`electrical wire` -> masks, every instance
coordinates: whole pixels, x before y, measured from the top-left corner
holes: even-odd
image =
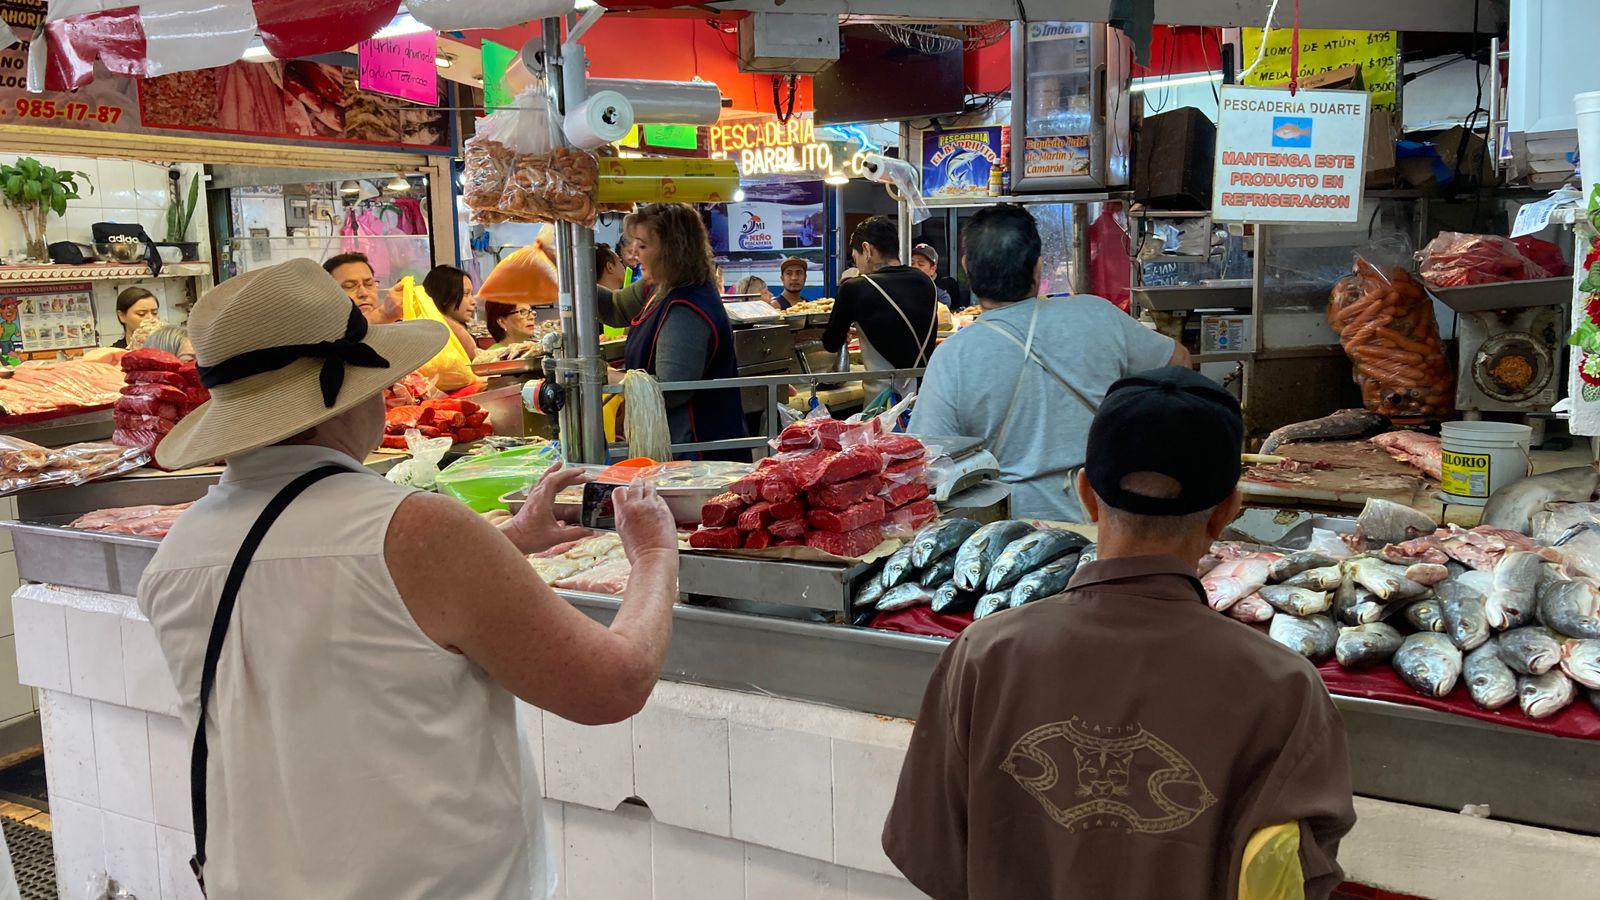
[[[1244,78],[1258,66],[1265,57],[1268,40],[1278,5],[1280,0],[1272,0],[1262,31],[1260,39],[1261,42],[1255,59],[1248,68],[1238,74],[1237,81],[1243,83]]]

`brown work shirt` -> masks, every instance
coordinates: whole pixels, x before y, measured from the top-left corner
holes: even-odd
[[[1235,898],[1242,852],[1252,833],[1263,827],[1299,821],[1306,898],[1325,898],[1341,880],[1336,847],[1355,821],[1343,724],[1316,672],[1306,660],[1245,625],[1209,609],[1192,566],[1168,555],[1097,560],[1080,568],[1065,593],[978,621],[947,649],[930,680],[883,835],[884,851],[913,884],[939,900],[1057,898]]]

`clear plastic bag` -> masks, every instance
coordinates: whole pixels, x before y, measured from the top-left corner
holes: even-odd
[[[542,85],[535,85],[518,94],[513,107],[497,111],[476,120],[473,136],[463,142],[463,197],[480,222],[487,224],[506,221],[536,221],[521,218],[501,208],[501,199],[522,155],[544,153],[550,150],[548,113]]]
[[[1502,236],[1442,232],[1418,253],[1419,273],[1430,286],[1445,288],[1549,277],[1551,273],[1525,255],[1516,243]]]
[[[1446,418],[1454,411],[1454,373],[1439,336],[1432,300],[1419,280],[1404,267],[1393,262],[1406,258],[1394,242],[1381,242],[1357,253],[1352,271],[1333,286],[1326,315],[1352,365],[1354,381],[1360,386],[1365,408],[1386,416]]]
[[[500,211],[513,218],[528,221],[565,221],[591,228],[599,216],[595,198],[599,174],[598,161],[592,153],[572,148],[558,147],[543,153],[521,154],[517,156],[514,170],[508,178],[500,202]]]
[[[440,462],[453,445],[453,438],[448,436],[425,438],[418,429],[407,429],[405,437],[411,458],[401,461],[388,472],[386,477],[393,483],[427,489],[434,487],[441,469]]]
[[[0,436],[0,496],[40,487],[76,485],[129,472],[149,463],[150,455],[145,448],[120,446],[109,442],[80,443],[57,449],[47,449],[13,437]]]

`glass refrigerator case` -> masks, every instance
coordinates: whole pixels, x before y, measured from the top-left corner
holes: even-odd
[[[1126,36],[1101,22],[1018,22],[1013,24],[1012,187],[1014,193],[1050,191],[1085,191],[1127,185],[1130,152],[1128,79],[1131,54]]]

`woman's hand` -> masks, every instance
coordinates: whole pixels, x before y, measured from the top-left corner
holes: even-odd
[[[590,535],[590,530],[557,522],[553,512],[553,504],[557,495],[567,488],[585,483],[590,480],[589,474],[581,469],[565,467],[559,462],[544,473],[517,514],[498,525],[500,529],[524,555],[537,553],[564,542],[579,540]]]
[[[630,563],[636,564],[641,557],[653,551],[666,551],[676,554],[678,547],[677,527],[673,514],[650,480],[641,477],[630,484],[615,489],[611,495],[615,516],[616,528]]]

